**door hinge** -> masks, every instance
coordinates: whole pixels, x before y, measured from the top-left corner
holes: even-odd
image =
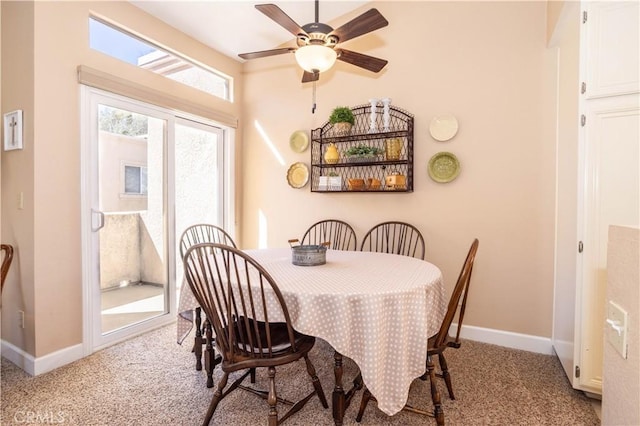
[[[582,22],[583,24],[587,22],[587,11],[583,11],[582,18]]]
[[[578,378],[580,377],[580,367],[576,365],[575,368],[575,377]]]
[[[586,90],[586,82],[582,82],[581,85],[581,94],[585,94]]]
[[[581,125],[583,128],[586,124],[586,121],[587,119],[585,115],[583,113],[581,116],[580,123],[581,121]]]
[[[583,252],[583,242],[581,241],[579,241],[578,246],[578,252],[581,253]]]

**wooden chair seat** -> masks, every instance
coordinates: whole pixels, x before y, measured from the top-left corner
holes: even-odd
[[[266,323],[261,321],[255,321],[251,318],[247,318],[248,326],[238,327],[237,323],[234,324],[237,346],[240,351],[244,351],[252,355],[246,359],[252,359],[256,356],[267,356],[271,354],[275,356],[283,356],[292,352],[293,346],[298,350],[310,350],[316,341],[314,337],[302,334],[294,330],[293,332],[295,347],[290,344],[287,325],[286,323],[269,323],[271,343],[267,341]],[[251,336],[241,336],[241,330],[248,329]],[[246,318],[241,318],[238,322],[244,322]],[[241,360],[241,355],[238,355],[237,360]],[[254,343],[241,343],[247,341]],[[224,332],[229,332],[226,328]],[[257,332],[253,330],[257,328]]]

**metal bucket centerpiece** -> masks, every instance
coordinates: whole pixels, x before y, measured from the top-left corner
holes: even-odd
[[[326,252],[330,242],[325,242],[318,245],[301,245],[297,239],[288,240],[292,250],[292,264],[300,266],[314,266],[326,264]],[[298,243],[298,246],[293,244]]]

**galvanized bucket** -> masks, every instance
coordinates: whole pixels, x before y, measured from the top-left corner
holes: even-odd
[[[300,241],[296,239],[294,240],[289,240],[292,250],[292,264],[300,266],[314,266],[326,264],[326,253],[329,242],[325,242],[319,245],[294,245],[292,244]]]

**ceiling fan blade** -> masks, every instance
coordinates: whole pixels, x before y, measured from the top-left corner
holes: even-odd
[[[292,47],[287,48],[281,48],[263,51],[261,51],[239,54],[238,56],[244,59],[253,59],[276,55],[281,54],[293,52],[298,49]]]
[[[337,59],[351,64],[368,70],[376,73],[383,69],[388,62],[387,60],[382,59],[370,56],[356,52],[343,49],[336,49],[338,55]]]
[[[256,9],[257,9],[297,37],[300,34],[307,35],[307,33],[291,18],[283,11],[279,7],[274,4],[261,4],[255,5]]]
[[[319,80],[319,72],[315,72],[313,73],[306,71],[305,70],[302,79],[302,83],[317,81]]]
[[[333,35],[338,37],[338,42],[342,43],[343,42],[373,31],[388,25],[388,21],[383,17],[377,9],[373,8],[350,21],[338,28],[332,31],[329,35]]]

